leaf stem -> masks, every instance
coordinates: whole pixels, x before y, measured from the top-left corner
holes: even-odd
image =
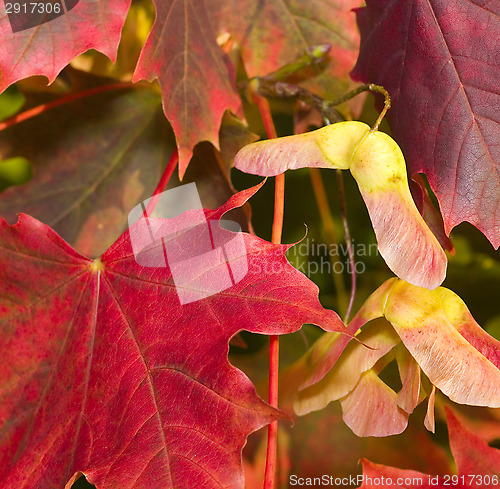
[[[327,197],[322,177],[321,172],[318,168],[309,168],[309,172],[315,197],[326,238],[329,243],[336,243],[335,228],[333,219]],[[343,278],[341,273],[336,273],[336,264],[341,262],[339,256],[335,252],[330,258],[332,269],[333,280],[337,296],[338,306],[339,310],[347,312],[348,305],[348,301]]]
[[[68,94],[57,99],[32,108],[14,116],[0,123],[0,131],[14,125],[39,115],[48,110],[71,102],[83,98],[108,91],[131,88],[133,83],[121,82],[95,87],[79,92]]]
[[[284,210],[284,194],[285,180],[283,172],[275,177],[275,193],[274,212],[272,234],[272,242],[275,244],[280,244],[281,240],[283,224]]]
[[[154,192],[152,197],[149,202],[145,211],[146,216],[150,216],[153,212],[156,206],[159,199],[159,195],[164,191],[171,177],[177,166],[178,162],[178,149],[176,148],[173,152],[170,158],[159,182]]]
[[[272,116],[268,100],[265,97],[258,94],[253,94],[253,101],[257,106],[259,110],[266,132],[268,138],[273,139],[277,138],[277,135]],[[254,86],[249,87],[253,90]]]
[[[277,443],[278,425],[277,421],[272,421],[268,427],[268,438],[266,463],[264,485],[264,489],[274,489],[275,484],[277,461]],[[271,335],[270,340],[269,363],[269,404],[273,407],[278,408],[279,360],[279,335]],[[272,242],[276,244],[281,243],[284,211],[284,194],[285,178],[283,173],[275,177],[275,193],[274,212],[272,232]],[[277,133],[272,118],[268,100],[261,96],[255,94],[252,98],[259,109],[266,131],[268,138],[277,138]]]
[[[342,170],[337,169],[336,172],[339,195],[341,217],[342,219],[350,266],[351,284],[351,290],[349,302],[343,322],[347,324],[351,313],[356,293],[356,288],[357,280],[355,266],[355,260],[352,240],[347,217],[347,209],[343,176]]]
[[[272,421],[268,427],[268,437],[266,463],[264,485],[264,489],[275,489],[275,483],[277,460],[277,445],[278,425],[278,421]],[[279,336],[275,335],[270,335],[270,342],[269,365],[269,404],[277,409],[278,399],[279,343]]]

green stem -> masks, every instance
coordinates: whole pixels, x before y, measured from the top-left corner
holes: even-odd
[[[265,76],[266,79],[275,81],[276,82],[282,81],[289,77],[306,68],[315,64],[318,64],[325,60],[331,48],[330,44],[326,43],[309,47],[304,53],[304,54],[292,62]]]
[[[377,131],[384,117],[391,106],[391,99],[389,94],[387,90],[382,87],[378,85],[370,84],[368,88],[372,91],[378,92],[383,94],[385,98],[383,111],[382,109],[377,120],[375,124],[372,128],[372,131]]]
[[[253,91],[264,97],[271,98],[295,98],[314,108],[320,113],[322,117],[332,122],[339,122],[345,120],[341,113],[324,99],[318,95],[300,86],[290,83],[273,81],[264,77],[256,77],[249,81],[241,84],[241,86],[246,88],[251,86]]]
[[[328,100],[304,88],[294,84],[276,80],[273,76],[266,76],[264,77],[256,77],[246,82],[241,83],[240,86],[252,92],[268,98],[295,98],[316,109],[327,123],[339,122],[345,120],[342,115],[335,107],[347,101],[364,92],[369,91],[383,94],[385,99],[384,107],[371,131],[377,131],[384,117],[391,105],[391,101],[389,93],[381,86],[374,84],[368,84],[362,85],[354,89],[335,100]]]

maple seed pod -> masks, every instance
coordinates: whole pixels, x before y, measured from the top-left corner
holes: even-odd
[[[456,403],[500,408],[500,342],[486,333],[482,327],[477,323],[461,298],[451,290],[441,287],[431,291],[416,287],[401,281],[394,281],[390,291],[383,302],[383,314],[391,323],[407,349],[434,386]]]
[[[447,259],[443,250],[418,211],[411,196],[407,179],[404,157],[397,143],[385,133],[370,130],[369,125],[355,121],[347,121],[330,125],[308,133],[253,143],[243,148],[236,156],[234,162],[235,167],[245,172],[265,176],[274,176],[288,169],[296,169],[305,167],[349,169],[357,182],[366,205],[374,228],[380,253],[389,267],[396,275],[414,285],[432,289],[440,285],[445,278]]]
[[[234,166],[244,172],[264,176],[274,176],[280,174],[289,169],[296,169],[306,167],[349,169],[353,150],[371,128],[366,123],[354,121],[333,124],[308,133],[301,134],[256,142],[243,147],[237,154],[234,161]]]
[[[416,207],[410,192],[406,172],[406,167],[403,155],[397,143],[387,134],[378,131],[368,133],[357,146],[353,154],[350,170],[358,185],[361,194],[369,212],[376,236],[380,253],[391,270],[399,277],[414,285],[432,289],[438,287],[445,278],[447,261],[446,256],[440,244],[427,225]]]
[[[349,168],[358,185],[374,191],[394,190],[397,189],[400,193],[404,193],[404,189],[407,185],[406,168],[404,157],[399,147],[391,137],[384,133],[376,131],[367,133],[355,148]]]

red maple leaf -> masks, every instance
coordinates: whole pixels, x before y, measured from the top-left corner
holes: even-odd
[[[0,93],[13,83],[21,79],[35,75],[45,75],[52,83],[61,70],[76,56],[92,48],[102,52],[114,62],[115,61],[122,28],[130,5],[131,0],[90,0],[81,1],[64,15],[36,27],[12,33],[12,27],[5,9],[0,12],[0,43],[2,47],[0,51]],[[27,8],[32,8],[28,1]]]
[[[181,305],[170,267],[143,267],[137,263],[128,231],[97,261],[80,256],[49,227],[23,213],[13,227],[0,220],[0,328],[2,332],[0,378],[0,486],[6,489],[62,487],[82,473],[99,488],[148,489],[211,487],[242,488],[241,451],[248,434],[282,415],[259,398],[248,378],[228,362],[228,341],[242,329],[263,334],[281,334],[296,331],[304,322],[313,323],[331,331],[346,331],[337,314],[320,306],[317,287],[287,262],[285,255],[288,245],[273,245],[249,234],[240,234],[246,253],[228,255],[226,269],[247,259],[248,273],[231,287],[209,297]],[[205,211],[208,222],[217,222],[221,215],[246,201],[258,187],[237,194],[216,211]],[[187,217],[183,214],[171,220],[157,218],[156,225],[171,222],[185,226]],[[180,242],[164,238],[171,249]],[[205,273],[219,273],[216,266]]]
[[[216,43],[216,33],[211,20],[212,5],[209,12],[204,1],[167,0],[162,2],[156,1],[156,20],[151,33],[142,51],[134,77],[135,81],[144,78],[151,80],[157,77],[161,83],[164,110],[178,138],[180,175],[184,174],[192,155],[193,148],[199,141],[208,140],[218,147],[218,131],[225,110],[229,109],[236,113],[241,113],[241,102],[234,86],[235,73],[228,57]]]
[[[500,135],[499,89],[500,67],[498,44],[500,33],[500,3],[471,0],[424,0],[406,1],[367,0],[367,6],[356,12],[361,32],[361,47],[359,59],[352,75],[354,79],[382,85],[390,92],[393,107],[388,114],[394,136],[403,149],[411,173],[424,172],[438,198],[447,234],[455,226],[466,220],[482,231],[496,248],[500,245],[500,156],[498,142]]]

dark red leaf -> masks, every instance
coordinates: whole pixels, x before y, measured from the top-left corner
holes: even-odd
[[[393,106],[388,115],[395,138],[402,147],[411,174],[424,172],[438,198],[447,234],[455,226],[463,221],[468,221],[480,229],[496,248],[500,245],[500,155],[498,141],[500,137],[499,85],[500,75],[500,52],[497,47],[500,37],[500,3],[492,1],[472,0],[367,0],[367,7],[356,11],[361,32],[361,52],[352,76],[357,80],[383,85],[391,94]]]

